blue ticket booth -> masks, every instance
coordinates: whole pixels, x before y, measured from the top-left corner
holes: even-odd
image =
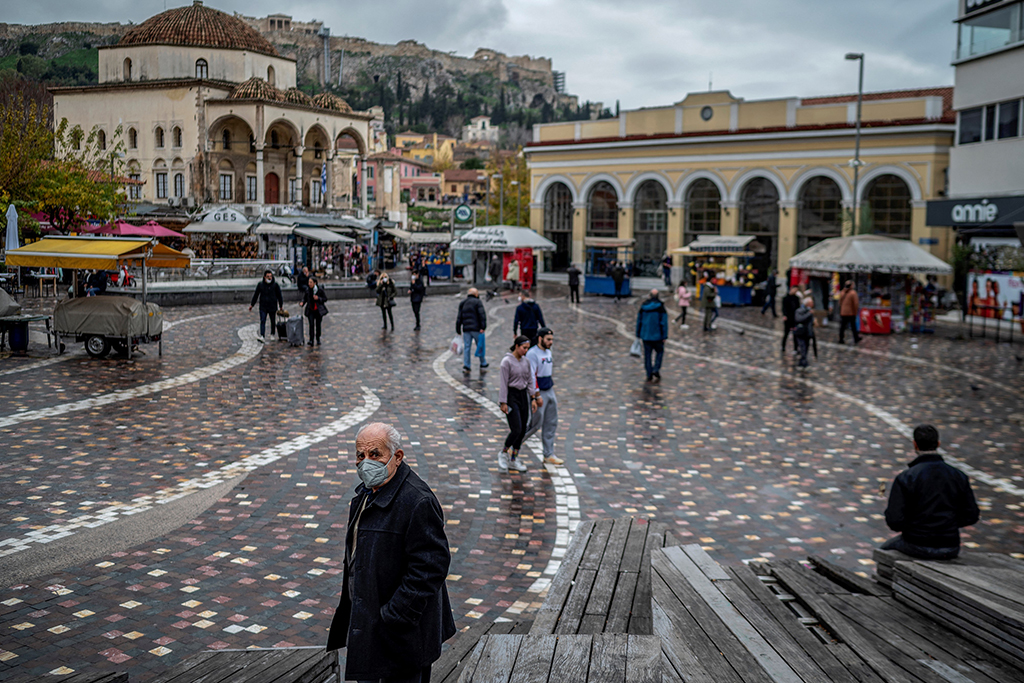
[[[631,292],[630,276],[633,268],[632,258],[634,239],[587,237],[584,242],[586,254],[584,285],[584,294],[615,296],[615,286],[611,273],[616,263],[622,264],[626,271],[621,290],[621,296],[630,296]]]

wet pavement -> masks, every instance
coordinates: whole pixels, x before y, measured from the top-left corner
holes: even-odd
[[[393,422],[403,435],[408,461],[433,487],[445,510],[453,559],[448,584],[459,627],[475,619],[528,613],[541,603],[548,567],[575,520],[635,514],[669,522],[685,541],[698,542],[723,562],[819,554],[856,571],[871,571],[870,549],[889,536],[882,517],[887,496],[881,490],[912,456],[906,430],[923,421],[938,425],[945,449],[972,474],[984,521],[962,533],[967,548],[1020,553],[1024,519],[1024,372],[1022,347],[956,339],[950,327],[925,336],[866,337],[857,348],[835,346],[836,328],[819,329],[819,358],[803,371],[779,348],[781,323],[752,309],[725,309],[714,333],[673,327],[659,385],[644,383],[643,363],[628,354],[637,303],[588,299],[571,308],[558,287],[545,284],[538,298],[555,334],[555,381],[561,415],[556,450],[567,464],[547,471],[534,459],[527,474],[500,474],[495,460],[507,430],[494,412],[500,356],[511,339],[512,305],[499,299],[487,304],[494,331],[487,342],[491,371],[462,378],[461,360],[446,358],[458,299],[428,296],[421,332],[415,332],[407,303],[396,309],[397,331],[382,333],[373,301],[337,301],[324,323],[324,346],[292,348],[275,340],[259,345],[246,306],[165,309],[170,322],[161,359],[154,348],[133,361],[72,356],[44,365],[48,357],[0,360],[0,502],[0,614],[0,673],[125,669],[139,682],[204,649],[323,644],[337,600],[348,501],[356,481],[352,460],[355,430],[368,419]],[[170,532],[146,535],[164,515],[205,491],[217,491],[215,502]],[[30,576],[28,557],[62,558],[68,566]],[[87,562],[68,548],[76,538],[96,539]]]

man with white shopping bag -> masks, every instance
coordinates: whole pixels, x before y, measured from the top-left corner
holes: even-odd
[[[463,372],[467,374],[471,371],[471,361],[470,350],[472,342],[476,342],[476,355],[480,361],[480,368],[485,370],[488,366],[485,357],[486,345],[485,333],[487,322],[486,311],[476,288],[470,288],[467,293],[467,297],[459,305],[456,322],[456,334],[462,334]],[[453,345],[457,345],[457,340],[453,340]]]

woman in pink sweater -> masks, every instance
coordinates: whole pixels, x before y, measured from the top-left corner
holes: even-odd
[[[499,470],[507,472],[510,467],[520,472],[526,472],[526,465],[517,457],[529,424],[531,412],[531,395],[535,404],[540,400],[532,367],[525,357],[530,345],[529,337],[520,334],[515,340],[509,351],[503,358],[500,364],[499,404],[502,412],[506,414],[510,432],[505,441],[504,447],[498,458]]]

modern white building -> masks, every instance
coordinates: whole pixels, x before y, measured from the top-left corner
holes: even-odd
[[[953,226],[964,236],[1013,236],[1015,223],[1024,223],[1024,27],[1024,3],[1020,0],[959,0],[958,41],[954,55],[955,81],[953,106],[957,113],[957,135],[950,153],[947,199],[928,202],[927,223],[934,226]]]

